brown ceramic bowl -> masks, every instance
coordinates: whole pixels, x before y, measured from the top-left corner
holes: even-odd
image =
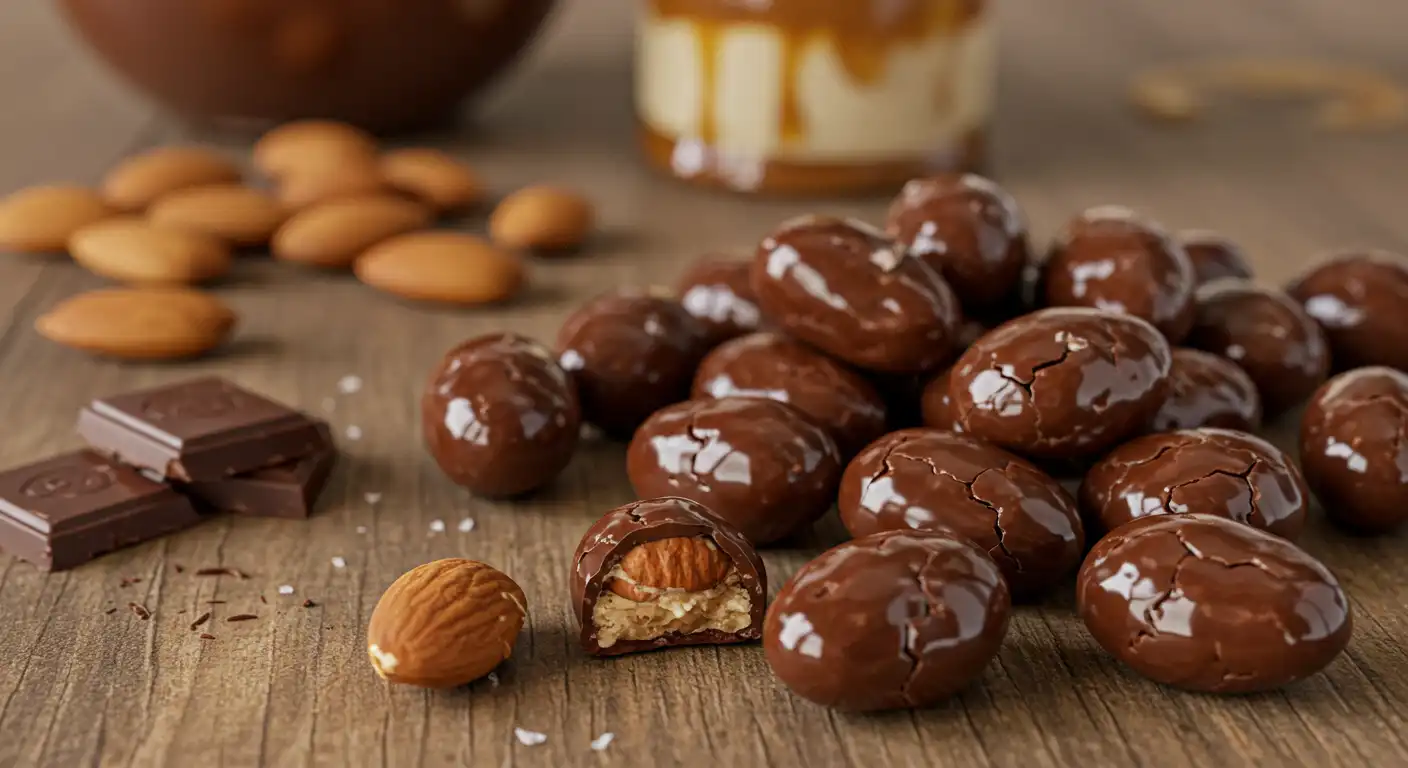
[[[200,119],[269,122],[313,117],[345,120],[381,132],[424,126],[448,117],[462,101],[508,67],[539,29],[556,0],[241,0],[61,0],[71,22],[101,57],[136,85],[178,112]]]

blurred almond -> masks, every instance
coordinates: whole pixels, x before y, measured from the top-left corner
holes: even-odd
[[[213,235],[238,246],[253,246],[267,243],[275,230],[283,223],[287,214],[281,205],[264,193],[238,185],[214,185],[177,191],[156,200],[147,213],[154,223]]]
[[[466,165],[444,152],[428,148],[408,148],[386,152],[381,159],[381,174],[390,186],[416,198],[442,213],[464,210],[483,202],[486,193],[477,175]]]
[[[300,169],[284,175],[279,182],[277,193],[280,203],[290,210],[300,210],[312,205],[346,197],[371,195],[384,191],[387,186],[377,165],[368,161],[349,161],[328,167]]]
[[[408,299],[470,305],[503,301],[517,294],[525,280],[524,268],[518,257],[476,236],[453,232],[419,232],[397,236],[374,246],[355,261],[354,268],[359,279],[371,286]]]
[[[0,249],[23,252],[62,252],[73,233],[84,226],[114,215],[115,211],[94,191],[83,187],[66,185],[34,186],[20,190],[0,200]]]
[[[345,162],[373,162],[378,149],[374,137],[360,129],[344,123],[321,120],[303,120],[284,124],[264,134],[254,146],[253,159],[255,166],[264,173],[277,179],[296,172],[329,168]]]
[[[392,195],[349,198],[327,202],[306,209],[294,215],[275,234],[271,245],[273,256],[282,260],[333,268],[350,266],[356,257],[374,245],[389,238],[428,226],[432,217],[427,208],[419,203]]]
[[[42,336],[60,344],[99,355],[138,360],[187,358],[205,353],[224,342],[236,325],[236,315],[227,305],[209,294],[182,288],[112,288],[83,293],[62,301],[36,320],[35,327]]]
[[[143,211],[155,200],[169,193],[192,187],[238,182],[242,176],[238,166],[220,153],[201,147],[178,146],[158,148],[129,158],[120,163],[108,173],[103,182],[103,195],[110,204],[119,209],[129,211]]]
[[[76,262],[95,274],[120,282],[136,285],[179,285],[205,282],[226,275],[231,265],[230,248],[224,241],[206,234],[163,226],[135,216],[122,216],[101,221],[82,228],[70,238],[69,250]]]
[[[522,189],[504,199],[492,214],[489,225],[492,239],[499,245],[510,248],[551,251],[572,249],[580,246],[590,233],[594,225],[594,210],[592,204],[582,196],[570,190],[549,186],[536,186]]]

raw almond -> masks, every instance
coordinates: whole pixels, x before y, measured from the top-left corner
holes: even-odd
[[[378,166],[372,162],[350,161],[323,168],[313,168],[301,169],[288,173],[281,178],[278,188],[279,201],[288,210],[300,210],[309,206],[335,199],[379,193],[387,187]]]
[[[229,159],[211,149],[180,146],[159,148],[128,158],[110,171],[103,182],[103,193],[106,200],[116,208],[128,211],[143,211],[157,199],[172,192],[192,187],[238,182],[241,176],[239,168]]]
[[[481,203],[485,197],[485,190],[476,174],[460,161],[442,151],[428,148],[409,148],[387,152],[381,159],[381,173],[389,185],[420,200],[440,212],[460,211]]]
[[[95,191],[77,186],[53,185],[33,187],[17,191],[0,201],[0,249],[24,252],[60,252],[64,250],[71,235],[80,228],[113,215],[115,211]]]
[[[254,146],[253,157],[255,166],[265,174],[277,178],[302,170],[327,168],[349,161],[366,161],[375,157],[377,150],[375,139],[365,131],[344,123],[320,120],[304,120],[285,124],[266,133]]]
[[[493,213],[490,220],[490,231],[492,239],[501,246],[522,249],[549,250],[564,250],[578,247],[590,233],[594,222],[594,212],[592,204],[579,194],[562,188],[547,186],[536,186],[523,189],[505,198]]]
[[[238,185],[214,185],[178,191],[163,197],[154,203],[147,214],[153,222],[172,227],[187,229],[216,236],[236,245],[249,246],[265,244],[286,217],[286,212],[277,202],[262,192]]]
[[[209,294],[182,288],[111,288],[82,293],[61,302],[36,320],[35,327],[41,335],[57,343],[96,354],[120,358],[147,360],[193,357],[213,349],[227,338],[235,326],[236,316],[228,306]]]
[[[355,262],[354,268],[359,279],[371,286],[405,298],[468,305],[502,301],[516,294],[525,281],[524,268],[517,257],[476,236],[452,232],[420,232],[397,236],[372,247]]]
[[[124,216],[97,222],[81,229],[70,238],[69,250],[75,261],[95,274],[120,282],[136,285],[179,285],[205,282],[226,275],[231,263],[230,248],[223,240],[202,233],[162,226],[138,217]]]
[[[484,563],[461,559],[444,559],[421,565],[398,578],[382,596],[372,614],[367,632],[368,654],[375,671],[387,681],[433,688],[447,688],[462,685],[484,676],[509,657],[526,618],[526,599],[520,587],[508,576]]]
[[[272,254],[279,259],[325,267],[349,267],[357,256],[372,246],[389,238],[427,226],[431,220],[430,212],[419,203],[394,196],[385,195],[336,200],[311,207],[293,216],[275,233],[272,243]]]

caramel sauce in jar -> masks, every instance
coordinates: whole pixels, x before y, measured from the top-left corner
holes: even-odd
[[[644,151],[649,162],[680,178],[743,192],[790,194],[829,194],[891,189],[914,177],[946,170],[980,170],[992,111],[996,62],[992,0],[643,0],[637,35],[636,106]]]

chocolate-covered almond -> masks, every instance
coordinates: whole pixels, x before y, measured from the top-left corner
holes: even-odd
[[[953,403],[950,391],[950,380],[952,368],[948,368],[932,378],[925,386],[921,393],[921,415],[924,426],[936,429],[958,432],[963,432],[962,426],[958,421],[953,409]]]
[[[787,403],[829,431],[845,457],[849,457],[883,433],[886,427],[886,405],[873,385],[856,372],[809,347],[777,333],[759,332],[725,342],[705,357],[698,367],[692,391],[693,398],[745,396],[769,398]]]
[[[1154,418],[1151,428],[1157,432],[1204,427],[1217,427],[1247,431],[1257,429],[1261,423],[1261,400],[1255,384],[1244,370],[1227,358],[1198,350],[1179,348],[1173,350],[1168,397]]]
[[[1172,353],[1167,341],[1151,324],[1134,316],[1081,308],[1054,308],[1036,311],[998,327],[975,342],[954,365],[950,378],[951,408],[963,430],[991,443],[1030,457],[1061,459],[1098,454],[1146,428],[1167,395]]]
[[[694,262],[685,273],[678,284],[679,301],[686,311],[697,318],[705,330],[710,348],[723,342],[758,330],[761,318],[750,282],[751,265],[748,261],[710,254]]]
[[[949,174],[909,181],[890,207],[885,230],[941,274],[957,294],[965,312],[986,312],[1014,297],[1023,269],[1030,259],[1026,220],[1014,198],[991,180],[972,174]]]
[[[1178,238],[1188,256],[1193,267],[1196,283],[1200,285],[1227,277],[1250,279],[1255,275],[1241,247],[1220,233],[1204,230],[1187,230],[1179,233]]]
[[[1335,376],[1317,391],[1303,417],[1300,436],[1300,456],[1306,480],[1333,522],[1362,533],[1384,533],[1400,527],[1408,518],[1408,375],[1395,369],[1380,366],[1360,368]]]
[[[1259,286],[1243,280],[1228,278],[1201,285],[1196,294],[1196,314],[1194,326],[1186,341],[1188,346],[1223,356],[1238,364],[1254,381],[1261,396],[1264,415],[1271,418],[1304,401],[1327,377],[1330,365],[1329,351],[1323,331],[1295,300],[1280,290]]]
[[[887,530],[953,530],[984,549],[1001,568],[1014,597],[1033,597],[1053,588],[1078,565],[1084,551],[1084,536],[1075,501],[1056,481],[1025,460],[970,436],[932,429],[912,429],[893,433],[868,446],[845,468],[837,504],[842,522],[853,536],[860,537]]]
[[[1287,291],[1323,329],[1327,337],[1334,366],[1340,370],[1381,364],[1408,372],[1408,258],[1382,251],[1341,254],[1318,266],[1292,283]]]
[[[428,451],[452,481],[484,496],[511,496],[529,492],[549,483],[568,465],[576,448],[580,427],[580,410],[573,384],[545,346],[514,333],[499,333],[468,340],[448,352],[432,374],[421,399],[422,426]]]
[[[698,502],[670,497],[636,501],[608,512],[588,529],[573,555],[569,589],[584,651],[594,656],[611,656],[677,646],[747,642],[761,638],[767,589],[764,565],[750,543],[737,529]]]
[[[763,398],[733,397],[687,401],[656,411],[637,431],[627,452],[627,473],[639,497],[676,496],[700,502],[734,525],[754,544],[768,544],[788,536],[815,522],[832,505],[842,469],[839,451],[826,431],[786,404]]]
[[[570,316],[559,331],[557,348],[560,365],[570,373],[578,389],[584,418],[614,437],[628,438],[638,425],[659,408],[686,399],[696,367],[708,348],[705,332],[698,320],[665,294],[636,289],[624,289],[594,298]]]
[[[1097,543],[1081,567],[1077,587],[1077,609],[1091,635],[1104,649],[1137,672],[1157,682],[1194,691],[1218,693],[1241,693],[1273,689],[1306,678],[1327,666],[1345,649],[1352,632],[1351,606],[1335,577],[1325,566],[1284,539],[1215,515],[1190,514],[1140,518],[1116,530]]]
[[[1192,324],[1195,280],[1192,264],[1182,246],[1159,225],[1123,207],[1107,206],[1089,209],[1069,223],[1056,240],[1041,267],[1037,296],[1044,307],[1086,307],[1129,314],[1151,322],[1174,345],[1184,338]]]
[[[763,640],[767,661],[776,677],[796,694],[816,703],[845,710],[866,711],[928,706],[953,695],[981,675],[998,650],[1007,630],[1011,604],[1007,585],[993,561],[979,547],[949,531],[888,531],[842,543],[803,566],[780,590],[766,616]]]
[[[765,318],[789,334],[841,360],[866,369],[897,373],[924,372],[946,361],[950,355],[959,316],[957,300],[948,284],[922,260],[871,226],[855,220],[807,215],[787,222],[760,243],[750,279]]]
[[[1270,443],[1249,433],[1213,428],[1151,434],[1126,443],[1110,453],[1088,471],[1079,491],[1080,505],[1092,535],[1100,535],[1141,516],[1196,513],[1213,514],[1294,540],[1303,528],[1308,515],[1309,495],[1304,477],[1290,458]]]

